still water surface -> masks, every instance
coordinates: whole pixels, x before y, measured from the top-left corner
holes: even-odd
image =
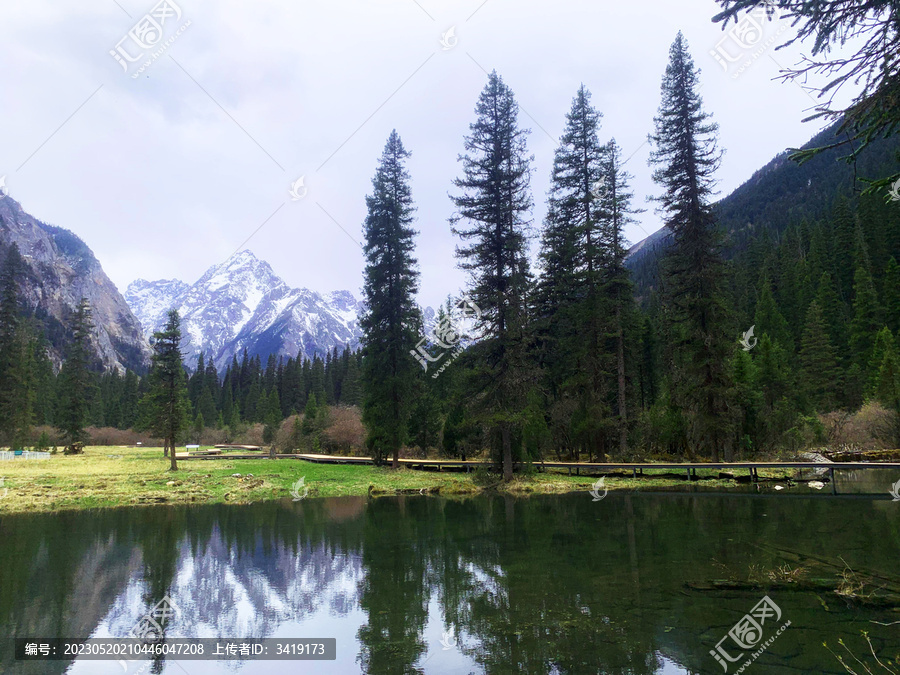
[[[900,651],[900,622],[898,610],[860,606],[826,591],[785,589],[694,590],[715,580],[761,578],[780,566],[808,565],[807,577],[838,577],[844,564],[858,573],[876,574],[884,585],[900,590],[900,504],[886,496],[892,477],[865,475],[883,495],[836,497],[807,488],[706,494],[665,492],[614,493],[595,503],[587,493],[521,498],[490,496],[458,500],[427,497],[310,499],[235,506],[124,509],[54,515],[17,516],[0,518],[0,637],[123,637],[162,597],[170,596],[178,609],[164,629],[169,637],[334,637],[338,642],[335,662],[248,662],[160,661],[144,671],[172,675],[312,673],[591,673],[642,674],[723,673],[710,651],[767,593],[791,624],[745,673],[846,673],[822,643],[837,649],[840,637],[861,658],[869,650],[860,632],[867,630],[879,657],[896,658]],[[0,644],[0,672],[16,674],[126,675],[114,661],[16,663],[6,641]],[[766,622],[763,641],[779,626]],[[845,480],[839,489],[853,492],[854,482]]]

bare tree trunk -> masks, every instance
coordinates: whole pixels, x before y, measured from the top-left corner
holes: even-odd
[[[175,440],[173,437],[170,442],[171,448],[170,458],[171,462],[170,469],[173,471],[177,471],[178,467],[177,466],[176,454],[175,449]]]
[[[618,386],[619,430],[619,448],[620,454],[624,457],[627,453],[627,418],[624,340],[621,315],[621,302],[617,297],[616,312],[617,336],[617,364]]]
[[[504,423],[501,427],[502,453],[502,463],[503,477],[505,481],[511,481],[513,478],[513,473],[512,452],[510,431],[507,423]]]

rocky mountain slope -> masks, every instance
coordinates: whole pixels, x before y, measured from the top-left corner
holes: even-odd
[[[148,281],[139,279],[129,285],[124,296],[140,320],[147,337],[164,325],[169,308],[177,309],[182,318],[183,350],[186,364],[193,365],[200,351],[212,355],[216,367],[221,370],[246,348],[251,356],[258,353],[264,360],[269,354],[310,357],[316,354],[323,355],[334,348],[357,347],[360,335],[358,316],[363,304],[346,290],[324,295],[305,289],[292,289],[263,261],[245,249],[218,265],[213,265],[193,286],[177,280]]]
[[[64,357],[70,334],[69,329],[72,312],[83,296],[90,302],[95,326],[93,333],[94,349],[104,368],[144,370],[149,362],[150,348],[137,319],[88,246],[70,231],[44,223],[23,211],[22,206],[9,195],[0,197],[0,266],[5,259],[8,248],[13,244],[17,245],[25,263],[21,288],[28,311],[44,324],[50,347],[50,358],[57,367]]]

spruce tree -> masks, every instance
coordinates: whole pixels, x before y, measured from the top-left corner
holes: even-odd
[[[29,441],[34,420],[36,373],[36,350],[38,342],[35,336],[35,331],[32,320],[24,320],[19,325],[14,337],[11,359],[12,368],[7,371],[6,385],[9,393],[15,395],[8,400],[14,404],[6,409],[11,416],[7,421],[12,431],[11,446],[17,449],[23,448]]]
[[[759,410],[762,402],[762,396],[756,385],[758,376],[753,358],[749,352],[742,349],[736,351],[732,358],[732,377],[735,387],[735,404],[739,412],[737,430],[738,447],[745,451],[752,451],[754,447],[754,441]]]
[[[200,397],[203,391],[206,387],[205,376],[205,362],[202,350],[198,356],[196,369],[190,377],[188,381],[188,391],[190,401],[194,409],[197,409]]]
[[[348,360],[346,373],[342,382],[341,397],[341,403],[344,405],[355,406],[360,404],[361,400],[361,390],[360,371],[356,357],[352,355]]]
[[[265,408],[262,412],[262,421],[264,425],[263,435],[265,444],[273,444],[282,420],[281,411],[281,406],[277,391],[274,387],[265,398]]]
[[[372,194],[366,197],[367,213],[364,226],[366,262],[364,288],[366,311],[360,322],[363,333],[363,421],[367,430],[367,446],[378,464],[391,455],[393,468],[399,468],[399,451],[407,439],[413,388],[418,364],[411,354],[415,352],[417,337],[414,327],[422,324],[414,298],[418,290],[419,275],[413,255],[415,231],[412,227],[414,208],[405,162],[409,155],[396,131],[391,131],[372,182]]]
[[[626,359],[626,327],[630,323],[634,309],[632,284],[625,263],[627,252],[624,226],[634,220],[633,215],[639,211],[632,207],[633,194],[630,190],[629,182],[632,177],[622,168],[621,151],[613,138],[605,147],[603,182],[599,195],[603,210],[601,234],[606,256],[603,262],[604,292],[613,306],[613,321],[610,329],[615,343],[617,404],[619,436],[619,452],[623,457],[628,451],[628,433]]]
[[[217,418],[217,412],[212,392],[205,385],[201,390],[200,396],[195,408],[202,415],[207,426],[212,426]]]
[[[835,349],[840,361],[845,362],[849,357],[849,353],[845,305],[840,299],[830,273],[826,272],[820,277],[815,299],[821,309],[830,340]]]
[[[139,380],[136,374],[131,370],[127,370],[125,374],[123,385],[122,408],[122,428],[127,429],[131,428],[135,425],[137,418],[137,411],[139,396]]]
[[[253,377],[244,398],[243,420],[251,424],[260,421],[259,408],[261,393],[260,383],[257,377]]]
[[[773,294],[770,280],[766,275],[762,281],[760,294],[756,306],[754,321],[756,335],[768,334],[772,340],[780,345],[789,354],[794,352],[794,342],[789,324],[780,311]]]
[[[40,337],[35,337],[31,340],[34,366],[34,422],[39,425],[54,425],[55,407],[56,378],[48,352],[48,346],[46,340]],[[34,329],[33,334],[37,336],[40,332]],[[123,396],[123,412],[124,410],[125,400]],[[129,424],[120,428],[129,428]]]
[[[872,396],[879,385],[880,371],[886,355],[894,354],[896,350],[895,340],[893,335],[888,327],[884,327],[876,334],[866,372],[867,378],[866,396]]]
[[[670,324],[673,397],[689,421],[691,446],[718,461],[720,447],[725,446],[726,456],[730,456],[729,401],[730,380],[726,365],[730,342],[727,338],[726,311],[722,300],[723,266],[720,251],[720,237],[710,205],[714,182],[713,175],[721,160],[716,146],[717,126],[702,108],[698,76],[683,35],[679,32],[670,50],[670,59],[662,85],[662,101],[655,123],[651,161],[658,166],[652,177],[665,190],[658,200],[674,240],[663,262],[664,301]]]
[[[202,434],[206,426],[202,413],[198,411],[194,417],[193,428],[193,434],[195,443],[201,443]]]
[[[77,451],[77,444],[87,442],[87,435],[84,428],[87,423],[92,399],[97,398],[94,377],[89,368],[91,355],[90,337],[93,326],[90,305],[83,297],[77,306],[72,319],[72,337],[67,353],[67,357],[60,373],[58,427],[62,433],[67,452]]]
[[[885,350],[878,372],[878,378],[873,397],[894,414],[893,431],[893,442],[900,443],[900,357],[895,347],[892,344],[891,348]]]
[[[831,220],[831,230],[836,254],[832,260],[834,277],[837,290],[843,300],[849,304],[853,296],[854,268],[846,263],[846,254],[854,250],[855,246],[855,226],[852,213],[845,198],[841,196],[836,203]]]
[[[596,414],[599,405],[602,378],[601,341],[610,307],[601,306],[602,265],[605,255],[601,233],[601,206],[596,196],[597,188],[604,180],[604,149],[598,137],[601,115],[590,103],[591,95],[582,84],[574,98],[554,157],[547,213],[542,234],[540,257],[543,270],[537,285],[536,303],[538,330],[544,347],[542,355],[550,378],[550,388],[558,398],[563,392],[575,396],[585,408]],[[598,439],[587,437],[586,444],[594,448],[600,445]]]
[[[475,323],[481,339],[475,348],[477,366],[474,372],[475,388],[469,400],[488,429],[506,481],[513,477],[513,444],[520,433],[527,396],[532,387],[527,360],[527,296],[530,284],[527,247],[532,201],[529,184],[532,158],[527,154],[526,141],[527,131],[518,127],[518,106],[511,91],[496,72],[492,72],[476,106],[476,119],[464,141],[465,153],[460,158],[464,175],[453,182],[459,193],[451,197],[458,212],[451,218],[452,232],[462,240],[456,250],[459,267],[469,273],[468,296],[481,312]]]
[[[829,411],[836,402],[834,394],[840,387],[840,373],[835,350],[830,340],[823,312],[817,301],[813,301],[807,311],[799,355],[800,369],[800,383],[812,406],[823,412]]]
[[[858,260],[854,278],[853,317],[850,324],[849,345],[853,362],[864,374],[871,358],[872,350],[877,332],[882,325],[879,319],[879,309],[877,295],[870,272],[862,262]]]
[[[180,348],[181,338],[180,318],[177,310],[170,310],[167,315],[167,322],[163,330],[153,334],[153,349],[151,370],[148,377],[150,388],[142,403],[144,407],[143,415],[144,423],[164,440],[164,453],[170,454],[170,470],[177,470],[177,465],[175,448],[178,439],[187,428],[190,405],[187,392],[186,379]]]
[[[21,316],[18,284],[24,269],[24,263],[16,245],[12,244],[7,251],[0,277],[0,441],[7,441],[11,447],[19,448],[23,445],[33,417],[33,393],[32,386],[34,359],[34,350],[28,324]]]
[[[833,268],[831,248],[829,247],[831,230],[827,223],[818,222],[812,225],[809,229],[810,237],[807,258],[813,280],[817,280],[821,278],[824,273],[830,273]]]
[[[900,416],[900,359],[895,348],[884,353],[879,369],[877,385],[874,391],[874,397],[886,407],[891,410],[896,411]]]
[[[891,331],[896,332],[900,331],[900,266],[892,255],[889,259],[886,265],[883,279],[882,294],[885,324]]]
[[[797,410],[793,402],[794,384],[793,374],[785,350],[764,333],[759,339],[757,347],[753,351],[753,357],[756,377],[755,386],[762,393],[760,411],[758,421],[757,444],[763,448],[772,449],[779,446],[785,432],[792,427],[796,418]]]
[[[224,380],[222,394],[222,399],[220,407],[224,419],[229,425],[238,408],[233,404],[230,374],[228,374]]]
[[[421,457],[427,457],[427,449],[438,445],[441,426],[441,403],[436,394],[436,381],[425,373],[420,373],[414,386],[415,400],[412,408],[409,428],[410,444],[419,448]]]
[[[210,392],[214,401],[219,400],[220,390],[220,386],[218,372],[211,354],[206,357],[205,382],[206,387]]]
[[[309,395],[317,398],[325,396],[325,375],[324,362],[318,355],[314,355],[310,372],[310,386]]]

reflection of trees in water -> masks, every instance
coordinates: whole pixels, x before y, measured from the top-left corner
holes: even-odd
[[[359,604],[367,612],[368,621],[357,632],[362,645],[358,660],[364,672],[374,674],[405,674],[421,672],[413,666],[427,649],[421,633],[428,619],[429,590],[426,584],[426,567],[431,547],[427,530],[430,525],[420,508],[428,501],[418,499],[408,500],[402,497],[395,501],[377,499],[371,503],[364,516],[363,564],[366,572],[359,586]],[[400,510],[406,510],[406,518],[397,518]]]
[[[25,637],[90,635],[102,623],[121,636],[166,594],[174,599],[179,612],[165,628],[170,635],[271,635],[282,622],[299,622],[322,610],[343,617],[360,607],[368,616],[355,633],[360,643],[358,662],[366,673],[415,673],[429,670],[427,655],[442,648],[426,642],[424,630],[432,597],[440,609],[444,631],[454,630],[464,653],[489,673],[655,673],[661,652],[694,673],[714,667],[708,651],[758,598],[683,594],[683,582],[745,574],[750,563],[771,569],[782,562],[763,543],[822,554],[823,532],[839,534],[840,554],[850,566],[900,575],[900,521],[888,502],[641,494],[593,503],[587,495],[522,499],[498,496],[454,501],[426,498],[276,502],[244,507],[161,508],[5,518],[0,523],[0,635]],[[780,602],[793,627],[755,664],[763,669],[786,665],[786,650],[802,653],[802,667],[814,670],[834,665],[820,642],[869,629],[877,644],[898,651],[895,629],[869,624],[870,615],[854,617],[834,600],[827,615],[814,595],[797,593]],[[69,663],[50,661],[30,670],[16,664],[15,673],[62,673]],[[11,669],[11,655],[0,655],[0,670]]]
[[[597,537],[604,537],[611,550],[598,556],[598,540],[584,535],[575,501],[569,500],[517,500],[501,497],[447,505],[442,563],[439,574],[448,592],[441,599],[446,613],[476,640],[468,653],[490,673],[653,673],[657,667],[652,636],[642,630],[640,615],[620,614],[620,610],[638,590],[622,573],[621,555],[627,563],[628,549],[626,532],[612,532],[609,523],[598,524]]]

